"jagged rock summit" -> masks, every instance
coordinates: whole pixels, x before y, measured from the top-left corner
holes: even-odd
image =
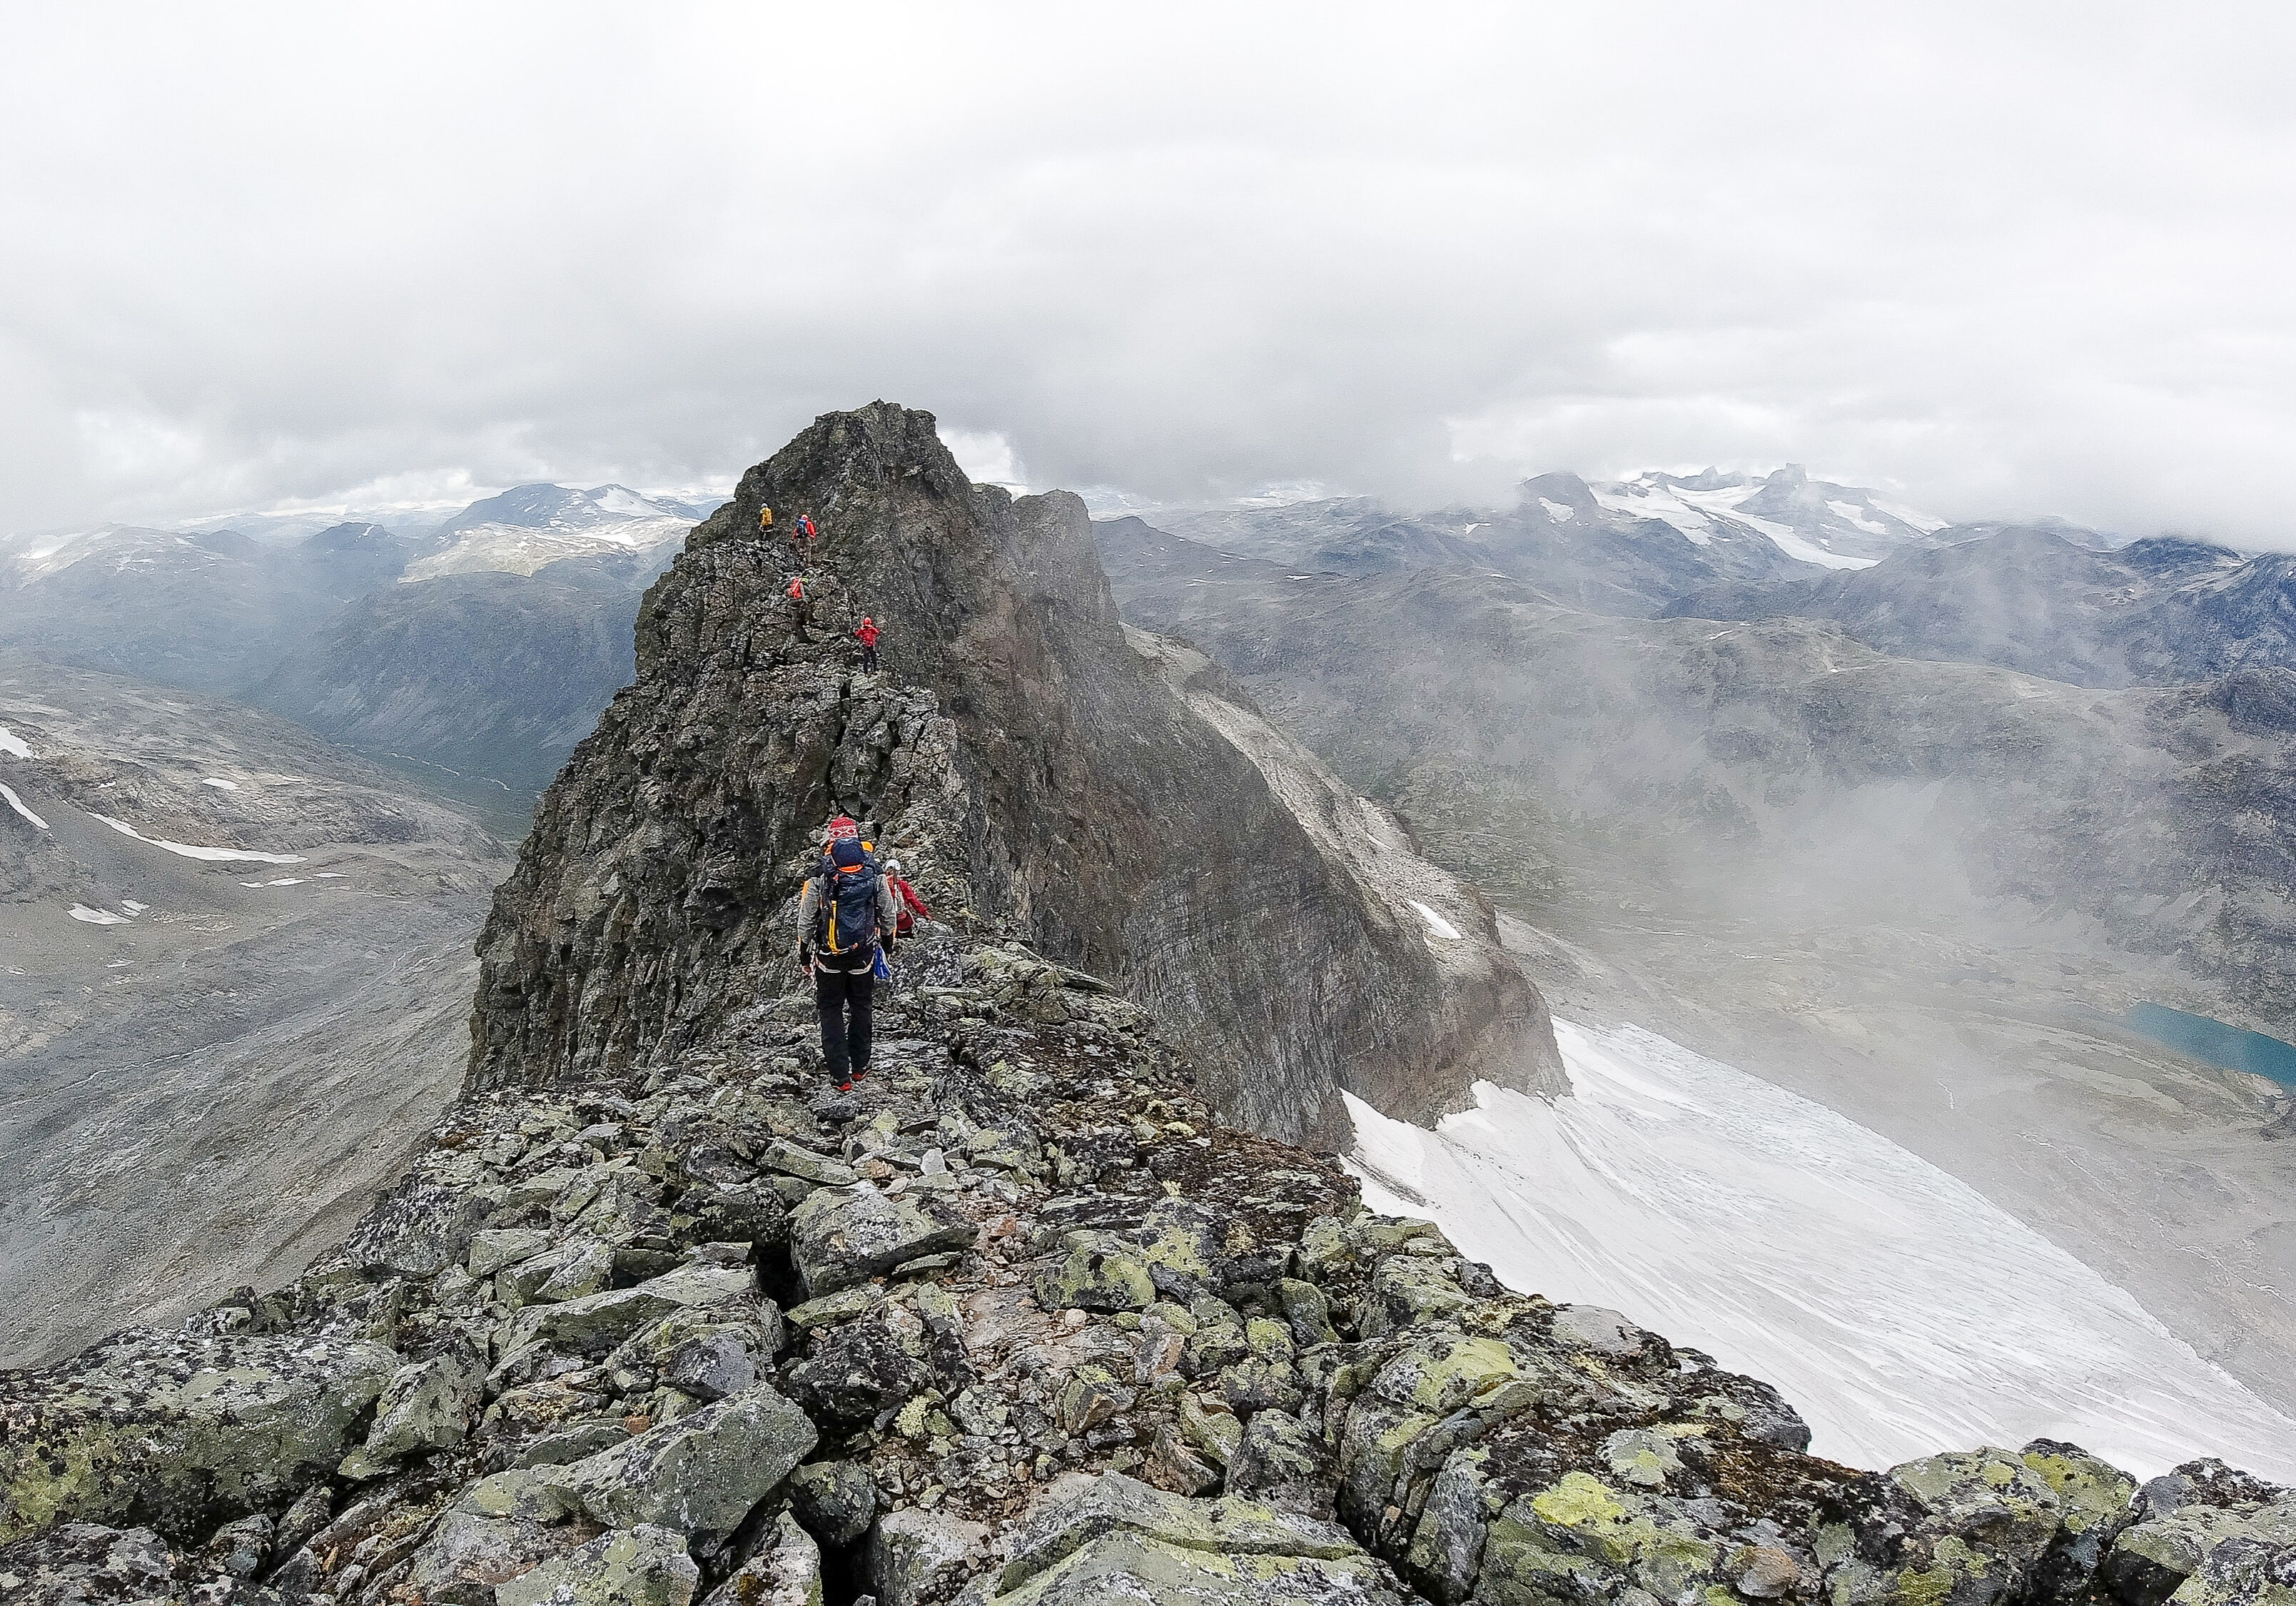
[[[941,670],[946,688],[854,674],[840,632],[865,563],[822,564],[816,630],[758,601],[772,560],[729,520],[701,538],[647,609],[649,671],[567,771],[496,913],[472,1084],[409,1172],[332,1257],[283,1290],[243,1290],[173,1332],[128,1331],[54,1369],[0,1374],[0,1601],[287,1606],[1718,1606],[1805,1600],[1833,1606],[2286,1606],[2296,1575],[2296,1495],[2203,1462],[2143,1487],[2070,1445],[1980,1449],[1866,1473],[1808,1455],[1808,1430],[1775,1391],[1608,1312],[1507,1291],[1429,1224],[1371,1216],[1338,1162],[1221,1122],[1186,1058],[1109,981],[1032,950],[999,922],[1084,943],[1024,850],[1043,839],[983,807],[981,792],[1055,810],[1044,774],[1090,760],[981,715],[989,669]],[[824,802],[864,800],[947,916],[899,950],[871,1069],[851,1095],[823,1086],[807,996],[770,922]],[[1122,698],[1165,723],[1177,752],[1283,796],[1254,821],[1292,820],[1323,869],[1292,889],[1353,888],[1369,911],[1395,894],[1374,823],[1321,773],[1304,769],[1185,645],[1115,635]],[[918,415],[876,408],[816,427],[897,430]],[[882,495],[903,461],[862,457]],[[914,601],[872,611],[921,630]],[[895,664],[922,680],[914,635]]]
[[[837,810],[890,824],[893,850],[931,868],[949,909],[1117,984],[1185,1042],[1222,1112],[1257,1131],[1344,1146],[1343,1088],[1401,1118],[1423,1120],[1466,1105],[1474,1078],[1552,1094],[1564,1090],[1544,1003],[1499,944],[1492,910],[1478,892],[1416,856],[1402,822],[1349,794],[1199,656],[1125,634],[1095,553],[1084,504],[1065,492],[1020,498],[968,483],[925,414],[882,404],[822,418],[744,479],[648,595],[638,623],[637,675],[549,791],[480,946],[485,971],[474,1025],[473,1086],[544,1081],[670,1055],[785,984],[792,945],[784,914],[822,822]],[[857,676],[849,632],[865,612],[885,629],[883,676]],[[811,628],[796,628],[785,588],[800,571],[810,591]],[[801,511],[818,520],[824,539],[802,552],[789,530]]]

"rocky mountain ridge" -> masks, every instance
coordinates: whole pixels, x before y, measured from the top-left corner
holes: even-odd
[[[46,1372],[0,1373],[0,1594],[12,1602],[710,1606],[1098,1606],[1103,1602],[1709,1606],[1807,1600],[1839,1606],[2214,1606],[2282,1601],[2296,1566],[2296,1495],[2206,1462],[2143,1486],[2068,1444],[1946,1453],[1874,1473],[1810,1457],[1807,1429],[1775,1391],[1608,1312],[1507,1291],[1425,1223],[1371,1216],[1335,1161],[1224,1124],[1188,1058],[1117,987],[1010,936],[1020,922],[1081,946],[1025,856],[1040,799],[994,764],[1033,750],[979,668],[1065,676],[1120,649],[1122,709],[1261,745],[1248,698],[1185,647],[1114,635],[1054,649],[1021,614],[1084,629],[1064,505],[1021,512],[947,477],[914,414],[837,415],[757,473],[757,490],[829,483],[834,559],[816,616],[840,627],[858,591],[899,624],[885,677],[856,676],[840,640],[770,612],[750,587],[782,565],[732,520],[703,536],[648,602],[639,680],[554,790],[491,927],[470,1083],[408,1172],[330,1258],[283,1289],[238,1291],[175,1332],[132,1330]],[[947,920],[898,952],[870,1073],[850,1096],[822,1088],[808,996],[771,929],[824,803],[863,800]],[[1251,771],[1349,856],[1397,826],[1287,756]],[[757,822],[745,847],[674,875],[698,796]],[[757,963],[697,972],[679,947],[699,927]],[[956,581],[1001,552],[1034,590]]]
[[[479,1086],[619,1069],[698,1039],[753,999],[780,995],[791,946],[783,916],[821,821],[839,809],[887,824],[890,848],[948,879],[929,896],[1123,987],[1188,1044],[1216,1103],[1252,1129],[1344,1143],[1341,1089],[1423,1119],[1464,1105],[1472,1078],[1555,1092],[1557,1061],[1542,1001],[1503,949],[1481,895],[1412,856],[1398,821],[1385,834],[1416,904],[1332,852],[1294,810],[1324,806],[1261,767],[1280,745],[1300,774],[1321,766],[1270,733],[1257,759],[1166,683],[1166,666],[1126,640],[1077,499],[1062,494],[1020,499],[966,482],[925,414],[884,405],[824,418],[748,475],[647,597],[638,625],[637,676],[546,796],[484,937],[473,1067]],[[818,552],[755,533],[762,506],[813,511],[827,534]],[[885,678],[853,675],[850,632],[865,610],[884,628]],[[808,581],[810,623],[799,622],[783,591],[800,567]]]

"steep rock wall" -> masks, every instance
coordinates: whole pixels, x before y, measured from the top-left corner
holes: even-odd
[[[638,622],[638,674],[552,788],[481,940],[482,983],[473,1025],[472,1086],[618,1069],[675,1049],[751,999],[780,991],[791,946],[783,921],[812,834],[832,811],[911,821],[904,856],[931,864],[955,912],[1119,982],[1186,1043],[1222,1108],[1253,1129],[1335,1145],[1344,1140],[1343,1086],[1396,1115],[1423,1121],[1462,1104],[1472,1075],[1554,1091],[1558,1064],[1536,992],[1480,930],[1472,965],[1431,953],[1429,936],[1318,840],[1250,757],[1171,689],[1157,662],[1128,645],[1078,500],[1062,493],[1019,499],[970,484],[937,437],[931,415],[882,404],[823,418],[747,475],[648,596]],[[850,628],[865,611],[886,629],[882,680],[854,675]],[[825,534],[816,553],[757,529],[765,505],[788,525],[810,510]],[[808,569],[815,628],[797,629],[783,591],[800,562]]]

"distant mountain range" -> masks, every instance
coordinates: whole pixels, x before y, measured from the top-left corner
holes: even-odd
[[[1897,657],[1996,665],[2080,685],[2098,687],[2183,684],[2256,666],[2296,667],[2296,556],[2277,553],[2249,557],[2191,539],[2155,537],[2106,553],[2078,546],[2054,529],[1978,525],[1947,533],[1962,538],[1898,554],[1864,570],[1765,583],[1722,582],[1695,589],[1667,607],[1670,616],[1735,620],[1794,617],[1829,621],[1866,645]]]
[[[680,501],[647,497],[613,484],[585,491],[545,484],[521,487],[474,504],[439,528],[439,548],[409,563],[404,578],[413,582],[454,573],[488,571],[529,574],[545,566],[570,557],[643,551],[682,537],[710,508]]]
[[[1862,488],[1810,479],[1800,467],[1790,465],[1761,478],[1708,471],[1693,477],[1650,471],[1623,481],[1592,483],[1567,471],[1544,474],[1523,482],[1512,506],[1402,513],[1365,497],[1145,514],[1140,525],[1233,553],[1316,572],[1358,578],[1400,569],[1464,566],[1529,582],[1564,604],[1613,614],[1652,616],[1685,594],[1725,581],[1764,583],[1866,568],[1898,552],[1926,546],[1948,529],[1945,521],[1888,502]]]
[[[288,717],[474,804],[494,829],[516,834],[535,796],[635,668],[631,636],[639,597],[707,507],[610,485],[585,489],[529,484],[472,504],[430,529],[347,521],[285,541],[224,529],[171,531],[118,526],[0,541],[0,652],[236,699]]]

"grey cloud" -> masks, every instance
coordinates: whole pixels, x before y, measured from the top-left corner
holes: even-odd
[[[738,470],[818,411],[888,395],[1007,445],[1035,481],[1203,497],[1298,478],[1420,502],[1490,494],[1526,471],[1800,461],[1955,516],[2048,512],[2129,531],[2174,526],[2258,544],[2296,544],[2280,512],[2296,327],[2288,283],[2290,21],[2276,9],[2233,5],[2162,23],[2140,8],[1932,6],[1882,16],[1822,5],[1603,7],[923,8],[401,8],[357,18],[298,8],[19,17],[0,108],[1,241],[12,291],[0,307],[0,527],[179,515],[377,486],[695,482]]]

